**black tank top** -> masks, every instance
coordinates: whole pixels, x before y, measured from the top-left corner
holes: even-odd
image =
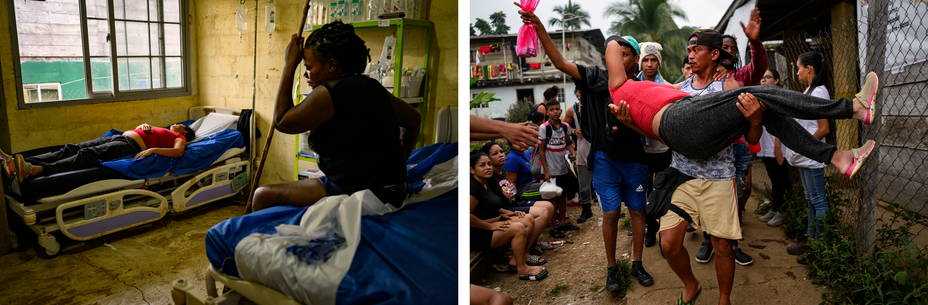
[[[322,84],[330,93],[334,109],[334,115],[330,120],[313,130],[311,135],[315,151],[319,154],[318,163],[321,170],[347,194],[360,190],[397,184],[406,182],[405,156],[400,139],[398,122],[388,93],[380,83],[368,77],[354,75],[326,82]]]

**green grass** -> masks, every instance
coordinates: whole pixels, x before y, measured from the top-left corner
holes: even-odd
[[[604,287],[600,285],[594,285],[589,288],[589,290],[592,292],[597,292]]]
[[[621,258],[616,258],[616,269],[617,277],[619,281],[619,287],[616,291],[620,297],[624,297],[628,290],[631,286],[633,277],[631,268],[632,264],[631,259],[627,257]]]
[[[560,293],[569,289],[569,285],[556,285],[555,288],[554,288],[550,290],[545,293],[548,296],[552,296]]]

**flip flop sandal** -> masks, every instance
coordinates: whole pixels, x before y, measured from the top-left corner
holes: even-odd
[[[700,294],[702,289],[702,287],[701,286],[694,296],[689,302],[684,303],[683,300],[683,295],[682,292],[678,298],[678,300],[677,304],[680,305],[693,305]]]
[[[555,246],[547,242],[542,242],[544,241],[538,243],[538,245],[540,249],[546,251],[555,249]]]
[[[544,259],[537,255],[532,255],[526,260],[526,264],[529,266],[540,266],[545,264],[548,262],[545,258],[542,262],[542,259]]]
[[[549,230],[549,234],[553,237],[558,238],[566,238],[566,234],[562,232],[555,228],[553,228]]]
[[[565,223],[564,225],[561,225],[556,229],[560,231],[573,230],[577,230],[581,229],[577,226],[573,224],[569,223]]]
[[[547,268],[536,275],[530,275],[520,276],[519,279],[522,280],[538,281],[546,277],[548,273]]]

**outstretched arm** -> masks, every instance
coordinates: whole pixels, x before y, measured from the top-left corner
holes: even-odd
[[[622,50],[618,43],[611,40],[607,46],[605,55],[609,77],[609,88],[612,89],[618,88],[628,80],[624,67]]]
[[[582,79],[576,64],[566,61],[562,56],[548,34],[541,21],[533,12],[525,12],[520,10],[519,12],[524,24],[533,24],[536,30],[537,35],[549,59],[557,69],[567,74],[574,79]],[[514,2],[515,5],[521,8],[521,4]]]
[[[501,137],[516,145],[518,149],[524,150],[538,143],[538,132],[530,127],[526,126],[527,122],[520,124],[508,123],[500,121],[483,118],[472,115],[470,117],[470,139],[473,141],[480,141],[496,139]]]

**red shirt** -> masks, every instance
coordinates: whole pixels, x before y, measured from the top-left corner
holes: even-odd
[[[151,127],[151,134],[146,133],[141,129],[132,130],[141,137],[147,148],[174,148],[174,139],[186,139],[183,134],[174,133],[171,130],[157,127]]]
[[[667,105],[690,95],[685,92],[676,89],[672,86],[667,84],[660,84],[648,81],[636,81],[628,80],[623,85],[618,88],[609,90],[614,104],[618,105],[619,102],[623,100],[627,102],[630,114],[636,125],[656,139],[658,137],[653,134],[652,125],[652,121],[654,117],[660,109]]]

